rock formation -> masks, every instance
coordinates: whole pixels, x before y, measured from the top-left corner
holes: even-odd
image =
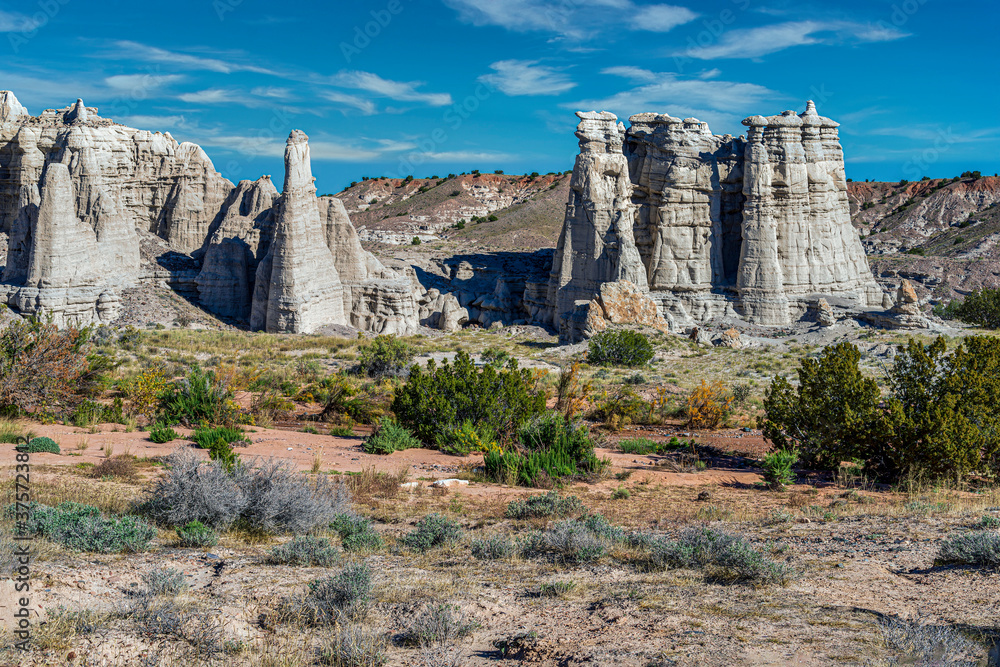
[[[6,299],[19,310],[47,318],[61,326],[72,325],[77,326],[114,319],[117,315],[118,298],[114,291],[112,266],[116,258],[106,252],[93,228],[76,216],[75,198],[69,169],[62,163],[53,163],[46,168],[37,212],[33,218],[24,254],[28,257],[22,286],[7,286]]]
[[[363,250],[339,200],[325,201],[322,217],[311,170],[308,138],[302,131],[292,131],[286,144],[284,189],[276,207],[273,233],[269,248],[256,270],[250,321],[251,327],[272,332],[308,333],[326,324],[341,324],[381,333],[411,333],[417,325],[417,307],[412,282],[387,270],[371,255]],[[238,277],[243,268],[237,264],[231,267]]]
[[[332,198],[316,199],[305,134],[293,133],[287,146],[285,187],[281,197],[268,176],[234,185],[217,173],[207,155],[195,144],[176,142],[170,135],[131,129],[100,117],[96,108],[87,107],[82,100],[62,110],[48,110],[33,118],[10,91],[0,91],[0,231],[8,234],[8,250],[0,287],[0,297],[22,312],[50,314],[57,322],[74,323],[112,320],[118,306],[117,290],[164,279],[174,287],[184,285],[203,307],[219,315],[275,331],[308,331],[324,324],[344,324],[381,333],[412,333],[418,325],[417,297],[423,292],[410,278],[389,270],[362,248],[341,201]],[[171,249],[170,257],[141,257],[141,248],[153,234]]]
[[[647,113],[632,116],[627,131],[611,113],[578,112],[581,153],[577,159],[566,216],[549,282],[546,307],[535,314],[572,337],[580,334],[581,309],[598,295],[602,283],[627,280],[654,302],[673,327],[729,316],[764,325],[783,325],[804,316],[824,294],[848,300],[860,309],[881,304],[882,296],[851,224],[843,159],[836,123],[818,115],[812,101],[801,115],[790,111],[771,117],[754,116],[742,121],[748,128],[747,138],[714,135],[697,119]]]

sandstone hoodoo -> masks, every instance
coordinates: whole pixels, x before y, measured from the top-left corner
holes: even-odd
[[[50,316],[60,325],[110,321],[118,317],[119,290],[164,281],[173,286],[184,286],[203,308],[220,316],[246,321],[269,331],[308,332],[326,324],[341,324],[381,333],[410,333],[418,327],[420,285],[386,268],[361,245],[340,200],[316,198],[306,134],[296,131],[289,137],[284,191],[280,195],[268,176],[234,186],[216,172],[210,159],[197,144],[177,143],[170,135],[136,130],[100,117],[97,110],[80,100],[66,108],[32,117],[9,90],[0,92],[0,231],[8,235],[7,257],[0,286],[0,298],[22,313]],[[165,246],[169,252],[156,254],[148,248]]]
[[[870,270],[856,232],[852,229],[838,124],[818,115],[811,101],[805,112],[744,119],[748,137],[714,136],[703,122],[650,113],[631,116],[628,130],[611,113],[581,112],[577,133],[581,149],[573,174],[570,200],[549,283],[547,315],[553,325],[573,337],[580,331],[581,309],[598,296],[602,283],[626,280],[648,296],[671,326],[684,326],[721,317],[739,317],[758,325],[784,325],[815,311],[824,295],[858,309],[882,305],[883,295]]]
[[[271,332],[311,332],[327,325],[344,325],[378,333],[409,334],[422,324],[450,330],[469,324],[543,324],[559,331],[563,340],[580,340],[613,324],[637,324],[670,331],[724,319],[777,327],[807,318],[829,326],[850,318],[901,326],[926,325],[915,302],[895,307],[876,283],[851,220],[843,155],[835,121],[819,116],[811,101],[804,112],[746,118],[747,137],[714,136],[704,122],[651,113],[633,115],[628,128],[608,112],[578,112],[580,150],[572,175],[562,231],[551,262],[510,258],[512,270],[480,270],[480,259],[423,271],[423,286],[413,270],[393,271],[364,249],[341,198],[316,195],[307,135],[293,130],[286,144],[284,185],[280,194],[268,175],[234,185],[220,175],[200,146],[176,142],[170,135],[132,129],[103,118],[83,101],[32,117],[10,92],[0,92],[0,230],[9,236],[0,297],[20,312],[50,316],[64,324],[114,320],[123,289],[164,282],[209,312]]]

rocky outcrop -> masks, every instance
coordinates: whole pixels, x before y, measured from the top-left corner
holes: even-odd
[[[862,313],[859,319],[867,323],[880,328],[893,329],[908,329],[912,330],[932,328],[931,319],[924,315],[920,307],[919,299],[913,286],[909,281],[904,279],[897,290],[894,303],[888,310]]]
[[[570,198],[563,227],[554,257],[548,291],[548,300],[553,310],[553,324],[558,325],[560,315],[573,309],[581,302],[589,302],[603,283],[627,279],[641,288],[647,287],[646,272],[633,238],[633,207],[631,201],[633,192],[628,162],[622,151],[624,128],[613,114],[605,112],[577,112],[580,122],[576,133],[581,152],[576,161],[570,186]]]
[[[272,332],[308,333],[324,325],[340,324],[384,334],[405,334],[414,332],[418,323],[416,293],[412,281],[389,270],[363,249],[339,199],[317,199],[312,173],[307,135],[300,131],[293,131],[287,141],[285,156],[285,184],[274,213],[274,226],[269,248],[256,269],[250,319],[251,327]],[[230,270],[238,277],[243,268],[239,264],[230,262]],[[229,251],[211,246],[207,255],[217,253],[223,256]],[[209,274],[205,284],[219,285],[222,281]]]
[[[565,341],[577,341],[603,331],[612,325],[638,325],[653,328],[667,333],[671,328],[668,322],[659,312],[657,306],[644,291],[629,281],[621,281],[604,283],[600,286],[598,294],[589,302],[576,304],[571,316],[560,319],[560,338]]]
[[[6,300],[20,311],[51,320],[60,326],[77,326],[114,319],[117,315],[118,298],[114,292],[115,274],[111,269],[116,257],[106,254],[93,228],[76,216],[75,197],[69,169],[64,164],[54,163],[46,168],[40,194],[40,202],[29,229],[26,254],[28,258],[23,285],[7,286]]]
[[[105,201],[98,210],[104,211],[120,233],[133,234],[137,228],[158,234],[180,252],[194,252],[205,244],[211,228],[233,186],[216,172],[211,161],[200,147],[190,143],[178,143],[169,135],[130,128],[100,117],[96,108],[86,106],[81,100],[62,110],[46,110],[37,117],[31,117],[8,90],[0,93],[0,231],[10,231],[31,201],[31,186],[37,185],[45,165],[59,161],[69,167],[78,195],[75,203],[77,216],[94,226],[93,212],[100,191]]]
[[[804,317],[820,296],[829,295],[848,300],[861,309],[881,305],[882,293],[871,273],[856,232],[852,229],[838,124],[818,115],[812,101],[801,115],[788,111],[776,116],[746,118],[747,138],[712,135],[705,122],[649,113],[632,116],[628,131],[610,113],[578,113],[581,154],[577,159],[566,216],[549,283],[547,305],[535,317],[571,331],[581,327],[559,325],[564,317],[578,323],[603,283],[628,280],[651,299],[673,326],[685,326],[722,317],[738,317],[760,325],[782,325]]]
[[[251,327],[271,332],[308,333],[325,324],[345,324],[343,288],[331,253],[325,242],[325,234],[319,217],[307,135],[294,130],[287,140],[285,155],[285,180],[281,199],[278,204],[272,241],[267,254],[258,266],[250,321]]]

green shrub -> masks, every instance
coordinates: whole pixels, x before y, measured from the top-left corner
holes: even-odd
[[[198,521],[191,521],[176,530],[180,545],[189,548],[201,548],[212,547],[218,544],[219,536],[215,531]]]
[[[764,480],[772,490],[782,490],[787,485],[794,483],[795,477],[793,466],[798,460],[798,455],[796,451],[778,450],[766,455],[762,464]]]
[[[525,550],[534,553],[548,553],[565,562],[582,563],[598,560],[606,554],[607,548],[607,540],[600,534],[594,531],[586,521],[573,519],[555,523],[543,532],[530,544],[525,546]]]
[[[852,343],[841,343],[824,349],[818,358],[804,358],[798,371],[799,385],[796,389],[782,377],[775,377],[767,392],[764,403],[766,414],[763,436],[781,450],[797,450],[806,466],[833,470],[843,461],[866,458],[891,431],[884,411],[880,409],[881,392],[875,380],[865,377],[859,368],[860,352]]]
[[[448,425],[438,434],[436,442],[438,449],[444,453],[459,456],[466,456],[473,452],[485,452],[497,447],[497,438],[488,425],[482,425],[478,427],[469,420],[465,420],[460,423]]]
[[[512,437],[522,424],[545,409],[545,392],[534,390],[531,371],[518,368],[516,361],[511,360],[504,370],[488,364],[480,369],[476,367],[468,353],[460,350],[453,364],[446,361],[439,367],[431,360],[426,370],[414,365],[407,383],[396,392],[391,408],[401,423],[412,431],[423,443],[435,443],[438,436],[447,426],[469,421],[477,427],[488,426],[502,442]]]
[[[31,453],[47,453],[60,454],[60,447],[53,439],[46,437],[34,437],[26,444],[17,445],[16,449],[18,452]]]
[[[434,548],[458,541],[462,535],[462,530],[458,523],[442,515],[435,513],[426,516],[417,523],[416,529],[405,536],[400,540],[403,545],[415,551],[424,552]]]
[[[412,448],[419,448],[422,444],[408,430],[390,418],[381,418],[373,431],[364,441],[362,446],[365,453],[387,455],[397,451],[401,451]]]
[[[619,487],[612,493],[611,498],[614,500],[626,500],[631,497],[631,493],[627,488],[623,487]]]
[[[178,438],[180,436],[171,428],[162,424],[154,424],[149,430],[149,438],[152,442],[160,444],[170,442]]]
[[[553,516],[558,517],[566,517],[583,513],[586,509],[578,497],[573,495],[563,496],[554,491],[541,495],[531,496],[522,500],[515,500],[509,503],[504,514],[508,518],[517,519],[540,518]]]
[[[1000,529],[1000,518],[988,515],[984,515],[978,524],[974,527],[981,530],[996,529]]]
[[[70,418],[74,426],[80,428],[84,428],[107,421],[114,421],[105,419],[105,406],[90,399],[84,399],[74,410]]]
[[[329,435],[335,437],[353,437],[356,435],[353,428],[345,426],[335,426],[330,428]]]
[[[166,423],[179,423],[190,425],[205,423],[230,425],[239,419],[239,412],[234,401],[234,393],[225,383],[217,382],[214,373],[196,367],[191,370],[186,378],[173,382],[161,397],[160,402],[163,418]]]
[[[946,564],[959,564],[993,568],[1000,567],[1000,533],[984,531],[976,531],[961,535],[943,542],[940,547],[937,561]]]
[[[422,244],[422,240],[418,237],[414,236],[411,241],[411,245],[415,246],[420,245]]]
[[[394,377],[405,376],[413,362],[415,354],[411,346],[394,336],[388,335],[381,335],[376,337],[367,345],[361,348],[359,362],[359,369],[361,373],[369,377],[378,378],[389,376]]]
[[[654,351],[647,337],[640,333],[628,329],[603,331],[590,339],[588,351],[588,362],[595,365],[607,364],[617,366],[635,367],[647,364],[654,355]]]
[[[328,539],[314,536],[299,536],[286,543],[273,547],[268,554],[267,562],[271,564],[281,564],[297,566],[309,566],[330,567],[340,559],[340,554]]]
[[[608,466],[610,461],[597,459],[587,426],[574,422],[567,422],[560,413],[549,412],[525,424],[519,432],[519,449],[493,449],[484,455],[485,474],[488,478],[503,483],[511,483],[526,486],[536,486],[547,481],[557,481],[563,478],[594,474],[599,472]]]
[[[686,528],[677,541],[664,541],[652,544],[651,559],[654,564],[665,567],[703,569],[711,580],[723,582],[744,582],[783,583],[790,578],[791,572],[788,566],[774,561],[754,549],[745,538],[709,528]]]
[[[342,548],[346,551],[377,551],[384,548],[384,542],[382,538],[374,529],[371,519],[345,513],[336,517],[330,526],[340,536]]]
[[[869,459],[869,469],[884,478],[897,479],[917,475],[933,478],[960,478],[971,473],[994,475],[1000,473],[1000,413],[996,408],[996,397],[1000,395],[1000,339],[986,336],[966,337],[949,355],[945,339],[939,338],[928,346],[912,340],[900,350],[889,372],[889,382],[892,394],[888,404],[893,437],[885,439]]]
[[[991,329],[1000,329],[1000,288],[988,288],[984,287],[974,291],[959,302],[952,302],[954,309],[948,312],[955,318],[967,323]]]
[[[501,560],[509,558],[514,555],[517,549],[515,542],[509,538],[501,535],[492,535],[483,539],[474,539],[471,543],[471,552],[474,557],[480,560]]]
[[[237,456],[233,449],[234,444],[244,445],[249,444],[249,440],[240,427],[198,427],[190,437],[201,449],[208,449],[211,460],[218,460],[228,469],[232,469],[237,460]]]
[[[308,585],[308,591],[301,604],[307,620],[316,625],[329,625],[341,622],[344,618],[358,622],[367,616],[371,604],[372,582],[371,570],[365,563],[347,566],[337,575],[311,581]]]
[[[25,523],[26,533],[40,535],[73,550],[100,553],[125,553],[143,551],[156,535],[156,529],[135,516],[104,518],[96,507],[68,502],[53,507],[32,503],[29,521]]]
[[[694,439],[687,441],[682,441],[673,436],[669,441],[658,441],[641,437],[639,438],[623,439],[618,442],[618,448],[622,453],[639,455],[660,454],[670,451],[676,451],[681,449],[694,447],[695,443]]]

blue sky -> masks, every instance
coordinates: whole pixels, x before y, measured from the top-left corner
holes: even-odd
[[[1000,171],[1000,91],[996,83],[996,4],[983,0],[917,0],[814,2],[775,0],[727,0],[652,2],[637,0],[381,0],[348,3],[264,2],[256,0],[176,0],[171,3],[65,0],[0,3],[0,88],[11,89],[32,113],[69,104],[79,97],[114,120],[201,144],[223,174],[234,181],[272,173],[280,184],[284,139],[293,127],[309,133],[319,191],[334,192],[363,176],[443,175],[476,169],[514,173],[571,169],[576,151],[574,110],[609,110],[623,117],[653,110],[708,121],[714,133],[740,134],[742,117],[801,109],[813,98],[821,113],[841,122],[849,178],[889,180],[956,175],[963,170]]]

